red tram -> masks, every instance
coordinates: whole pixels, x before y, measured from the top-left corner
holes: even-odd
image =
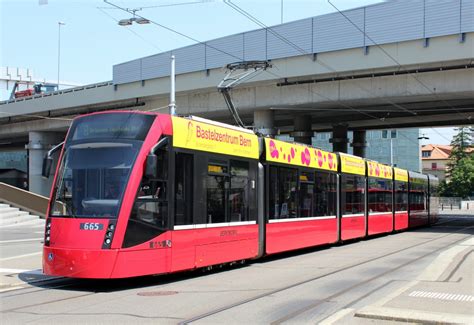
[[[437,221],[436,178],[391,167],[350,155],[332,153],[308,146],[260,137],[248,130],[197,118],[186,118],[143,112],[112,111],[79,116],[73,121],[61,150],[46,220],[43,256],[44,274],[83,278],[119,278],[175,272],[239,261],[306,247],[333,243],[430,224]],[[46,162],[43,176],[50,173]]]

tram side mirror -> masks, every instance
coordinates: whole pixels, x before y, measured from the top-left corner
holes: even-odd
[[[146,159],[145,176],[148,178],[156,178],[157,176],[157,171],[158,159],[156,155],[154,154],[149,154]]]
[[[46,156],[45,156],[43,160],[42,169],[42,176],[45,178],[49,178],[51,169],[53,162],[53,161],[52,157]]]

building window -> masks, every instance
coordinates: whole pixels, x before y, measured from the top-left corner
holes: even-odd
[[[432,163],[432,168],[430,169],[435,170],[437,169],[437,163]]]
[[[397,137],[397,130],[382,130],[382,137],[383,139],[387,139],[392,138],[392,139]]]
[[[431,151],[422,151],[422,157],[426,157],[424,158],[429,157],[431,156]]]

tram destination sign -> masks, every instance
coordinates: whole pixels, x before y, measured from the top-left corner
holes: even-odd
[[[183,148],[228,155],[249,158],[258,159],[259,155],[259,149],[258,138],[255,134],[224,127],[194,120],[177,117],[172,116],[173,130],[173,146]]]
[[[365,176],[366,168],[365,162],[362,158],[350,155],[349,154],[339,153],[341,161],[341,170],[343,173],[347,173],[361,175]]]
[[[394,167],[394,177],[396,181],[399,181],[408,182],[408,172],[409,171]]]

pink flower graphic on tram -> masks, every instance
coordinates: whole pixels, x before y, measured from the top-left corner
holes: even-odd
[[[310,151],[309,152],[308,148],[305,148],[303,152],[301,152],[301,163],[306,165],[309,166],[311,162],[311,158]]]
[[[380,170],[379,166],[376,166],[375,172],[376,176],[380,176]]]
[[[318,163],[319,167],[322,167],[323,163],[323,156],[321,152],[322,151],[318,151],[317,154],[318,159]]]
[[[329,169],[332,169],[333,167],[333,156],[332,154],[328,154],[328,163]]]
[[[272,139],[269,144],[270,154],[272,158],[277,159],[279,158],[279,152],[274,141]]]
[[[291,148],[291,158],[293,159],[295,156],[295,149],[293,148]]]

